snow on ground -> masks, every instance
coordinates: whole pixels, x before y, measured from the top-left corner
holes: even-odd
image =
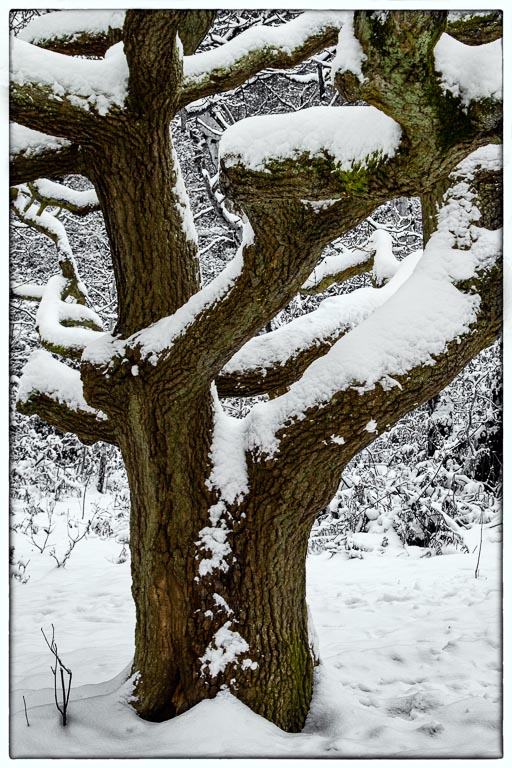
[[[131,685],[126,679],[133,650],[134,612],[130,592],[129,561],[118,563],[121,543],[92,536],[78,543],[65,568],[57,568],[47,553],[31,552],[28,583],[12,582],[11,651],[11,753],[13,757],[181,757],[224,756],[338,758],[367,757],[496,757],[500,755],[501,685],[501,594],[499,528],[485,528],[479,578],[474,577],[480,532],[478,526],[465,534],[470,553],[421,558],[422,550],[389,546],[383,555],[377,549],[350,560],[345,553],[311,555],[308,562],[308,600],[319,640],[321,658],[310,715],[302,734],[287,734],[254,713],[226,692],[167,723],[148,723],[139,719],[129,705]],[[54,703],[49,654],[39,628],[51,633],[53,622],[60,655],[73,672],[68,727],[61,727]],[[57,554],[65,550],[66,538],[64,520],[82,517],[81,499],[75,498],[58,502],[53,515],[64,538],[56,542]],[[28,554],[28,541],[19,533],[12,540],[19,554]],[[86,520],[93,504],[105,503],[91,490],[85,512]],[[25,722],[23,694],[26,700],[30,727]]]

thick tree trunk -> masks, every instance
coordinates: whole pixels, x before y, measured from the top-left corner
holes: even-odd
[[[298,731],[303,727],[310,703],[313,680],[313,658],[309,647],[305,590],[305,558],[311,516],[300,525],[286,519],[277,496],[259,498],[252,494],[238,505],[224,506],[207,487],[212,411],[209,396],[193,403],[162,406],[164,399],[140,395],[130,397],[120,436],[120,446],[125,460],[131,491],[131,539],[133,595],[136,607],[136,648],[133,670],[137,674],[135,707],[143,718],[158,721],[170,718],[226,688],[251,708],[288,731]],[[203,545],[205,528],[219,530],[218,540],[227,542],[225,553],[218,561]],[[212,523],[211,514],[214,509],[220,510],[218,524]]]

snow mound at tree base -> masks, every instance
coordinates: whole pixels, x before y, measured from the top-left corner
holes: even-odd
[[[114,692],[102,693],[103,684],[95,685],[96,694],[74,702],[67,727],[61,727],[53,702],[33,708],[29,712],[30,728],[27,727],[23,710],[18,711],[13,718],[12,739],[14,746],[11,756],[16,758],[39,757],[57,758],[66,757],[106,757],[121,758],[188,757],[315,756],[323,751],[321,735],[288,734],[253,712],[227,691],[220,693],[214,700],[205,700],[187,712],[166,723],[151,723],[141,720],[129,704],[132,684],[128,681]]]

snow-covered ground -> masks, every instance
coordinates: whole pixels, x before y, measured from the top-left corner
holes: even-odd
[[[129,561],[118,563],[121,544],[91,536],[78,543],[64,569],[58,568],[48,553],[31,552],[28,583],[12,582],[11,641],[11,756],[16,757],[306,757],[311,758],[402,757],[499,757],[501,749],[501,581],[499,527],[485,527],[478,579],[475,574],[480,534],[478,526],[465,534],[470,553],[421,558],[422,550],[388,547],[385,554],[365,553],[362,559],[324,553],[310,556],[308,563],[308,598],[319,640],[321,658],[310,715],[302,734],[287,734],[257,715],[226,692],[169,722],[158,724],[141,721],[129,706],[131,687],[126,677],[133,651],[134,612],[131,599]],[[63,729],[55,708],[50,654],[40,631],[50,632],[53,622],[60,657],[73,673],[68,725]],[[53,517],[62,524],[68,508],[71,516],[81,517],[81,499],[67,499],[57,505]],[[12,542],[27,554],[27,541],[18,534]],[[23,695],[26,702],[29,728],[25,718]]]

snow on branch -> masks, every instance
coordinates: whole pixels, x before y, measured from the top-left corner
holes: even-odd
[[[293,113],[251,117],[236,123],[225,131],[220,142],[219,157],[225,169],[238,164],[249,170],[268,174],[277,162],[288,161],[298,163],[304,156],[330,165],[332,175],[343,174],[352,172],[362,174],[363,170],[385,158],[394,157],[400,143],[401,129],[397,122],[372,106],[354,106],[349,109],[342,107],[337,108],[320,106],[306,109]]]
[[[393,241],[390,233],[384,229],[377,228],[370,237],[368,243],[368,247],[374,255],[372,271],[373,279],[376,285],[381,285],[389,280],[396,274],[400,267],[400,263],[394,255],[392,245]]]
[[[410,254],[399,264],[399,268],[393,278],[382,288],[363,287],[350,293],[324,299],[316,310],[293,320],[277,330],[253,338],[237,353],[223,369],[217,380],[218,392],[223,396],[252,396],[284,388],[296,382],[312,362],[328,352],[332,345],[347,332],[356,327],[389,299],[410,276],[421,256],[421,250]]]
[[[306,294],[320,293],[333,284],[343,282],[357,275],[363,274],[371,269],[373,264],[373,252],[369,250],[359,250],[351,251],[343,247],[341,252],[334,255],[323,258],[313,271],[301,288],[301,293]]]
[[[471,102],[487,99],[502,101],[502,43],[501,39],[481,45],[473,46],[464,44],[447,34],[443,34],[434,50],[436,70],[441,74],[441,85],[445,93],[449,92],[461,100],[463,106],[468,107]]]
[[[16,123],[10,123],[10,172],[11,184],[17,184],[24,183],[48,174],[59,174],[78,173],[80,169],[80,155],[79,148],[66,139],[54,137],[26,127]]]
[[[13,197],[13,208],[20,220],[50,238],[56,244],[61,273],[69,282],[68,293],[74,296],[79,303],[85,304],[87,300],[87,292],[79,277],[78,271],[71,247],[64,226],[57,217],[45,210],[45,204],[36,198],[36,190],[26,185],[21,185],[11,190]]]
[[[367,58],[359,41],[354,34],[354,26],[353,13],[346,12],[347,17],[345,22],[339,32],[335,55],[331,65],[331,78],[334,82],[335,74],[341,73],[350,72],[356,76],[360,82],[364,82],[365,78],[362,71],[362,65]]]
[[[110,334],[105,334],[89,345],[83,356],[83,360],[96,365],[109,365],[115,357],[123,357],[129,349],[137,348],[141,362],[147,360],[155,366],[161,355],[170,349],[175,342],[194,322],[198,316],[212,310],[215,305],[225,299],[232,289],[243,268],[243,249],[251,245],[253,236],[252,228],[247,224],[244,228],[244,237],[237,253],[224,270],[210,283],[194,295],[172,315],[164,318],[123,340],[117,339]]]
[[[346,16],[344,12],[313,11],[304,13],[289,22],[276,27],[260,25],[249,28],[231,40],[216,48],[184,58],[184,86],[182,98],[182,106],[211,94],[234,88],[265,68],[284,68],[293,66],[336,42],[339,29]]]
[[[30,22],[18,35],[19,39],[29,43],[61,53],[70,55],[95,56],[102,56],[110,46],[120,41],[125,17],[125,11],[113,11],[103,10],[85,11],[72,10],[68,11],[58,11],[35,17]]]
[[[79,191],[70,188],[65,185],[43,178],[41,178],[33,183],[32,187],[39,201],[44,205],[64,208],[77,215],[85,215],[91,212],[96,211],[100,209],[98,198],[95,190],[93,189]]]
[[[438,215],[438,228],[431,237],[420,260],[408,280],[385,302],[356,327],[337,341],[328,353],[311,364],[302,377],[287,393],[269,402],[257,404],[248,416],[246,425],[250,448],[257,453],[271,456],[279,449],[280,435],[294,423],[308,418],[317,419],[320,412],[345,392],[355,389],[361,394],[375,390],[377,384],[388,386],[387,382],[401,378],[404,383],[410,372],[434,365],[436,358],[444,354],[451,343],[476,336],[472,332],[479,317],[481,298],[477,292],[480,280],[493,273],[501,254],[502,244],[501,230],[490,230],[477,226],[481,213],[477,206],[478,197],[472,182],[476,172],[486,168],[494,171],[501,158],[500,146],[487,146],[465,159],[452,174],[453,184],[445,196],[445,202]],[[494,321],[486,317],[484,323]]]
[[[106,415],[90,407],[85,400],[79,371],[73,369],[53,358],[51,354],[43,350],[36,350],[23,368],[17,398],[17,409],[27,415],[37,414],[62,432],[74,432],[84,443],[92,443],[101,440],[114,444],[116,442]]]
[[[14,120],[37,130],[49,127],[51,133],[68,138],[81,138],[85,126],[91,124],[87,117],[91,112],[105,117],[113,108],[122,109],[126,99],[129,73],[122,42],[112,46],[106,53],[104,59],[96,60],[69,57],[62,54],[40,48],[17,38],[12,38],[11,51],[11,80],[10,84],[11,110]]]
[[[24,300],[37,302],[41,301],[44,293],[45,287],[44,285],[33,284],[29,283],[25,283],[11,287],[11,292],[13,296]]]
[[[14,158],[18,155],[23,154],[27,157],[44,154],[71,146],[71,142],[65,139],[45,134],[16,123],[10,123],[10,158]]]
[[[86,306],[76,303],[69,303],[64,300],[70,295],[70,281],[62,275],[54,275],[48,282],[42,294],[36,317],[36,326],[42,342],[44,346],[53,351],[71,358],[80,359],[85,347],[103,334],[101,320],[93,310]]]

